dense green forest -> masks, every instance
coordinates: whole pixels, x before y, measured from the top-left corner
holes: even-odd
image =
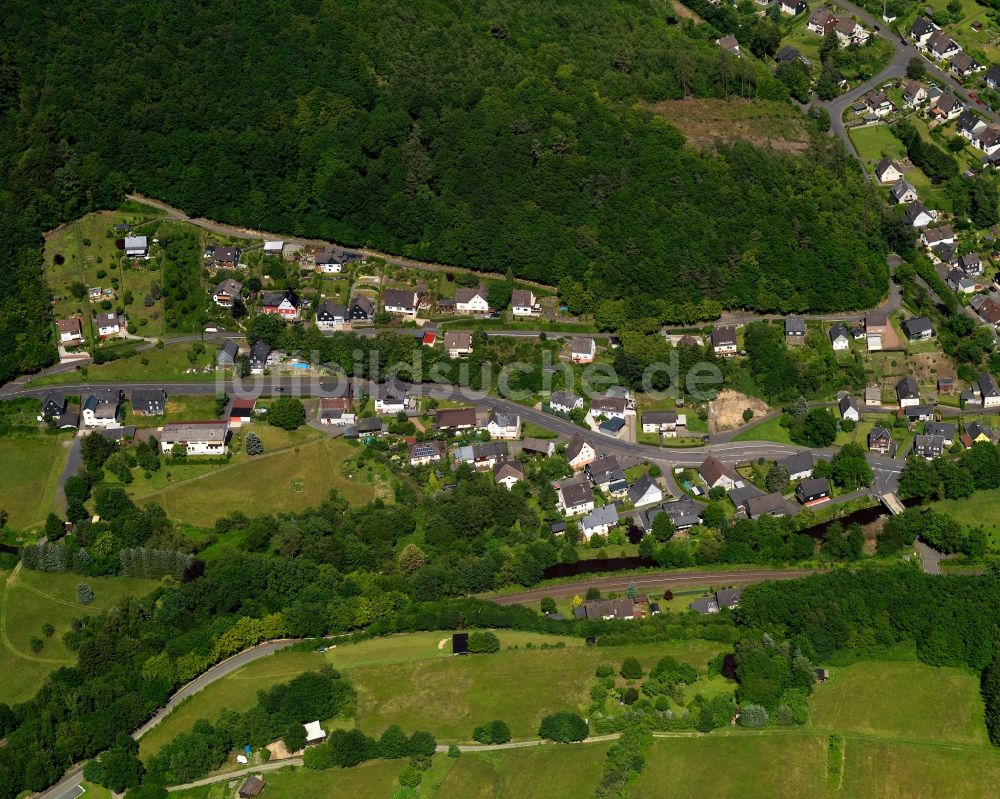
[[[737,145],[706,153],[685,146],[679,131],[644,109],[644,104],[692,96],[785,99],[788,91],[764,67],[730,57],[713,42],[719,31],[708,25],[679,24],[668,5],[650,0],[555,2],[274,2],[265,4],[97,2],[50,5],[14,0],[0,35],[0,136],[5,189],[2,197],[4,268],[19,277],[5,281],[4,377],[52,358],[49,346],[17,341],[17,332],[47,321],[37,278],[39,231],[94,207],[110,205],[129,186],[198,214],[276,231],[325,237],[445,262],[512,271],[519,276],[560,284],[574,305],[585,309],[610,298],[700,300],[771,310],[855,308],[875,303],[885,285],[878,202],[840,146],[816,134],[807,152],[795,156]]]

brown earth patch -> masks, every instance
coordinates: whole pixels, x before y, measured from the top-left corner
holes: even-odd
[[[762,400],[725,388],[709,406],[710,419],[714,422],[715,429],[720,431],[743,425],[743,411],[749,407],[754,413],[754,419],[769,413],[770,409]]]
[[[685,135],[690,144],[703,148],[712,147],[718,142],[746,141],[758,146],[791,153],[801,153],[809,148],[809,134],[805,118],[791,105],[774,101],[733,98],[726,100],[688,98],[643,105],[644,107],[678,127]]]
[[[673,0],[672,6],[676,14],[682,19],[688,19],[697,24],[703,23],[703,21],[698,14],[677,0]]]
[[[910,355],[909,360],[910,368],[918,383],[935,383],[938,377],[957,377],[953,362],[943,352],[932,352],[930,353],[921,353]]]

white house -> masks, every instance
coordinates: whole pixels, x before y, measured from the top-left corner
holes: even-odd
[[[559,484],[557,491],[558,500],[557,507],[564,516],[574,516],[587,513],[593,510],[595,506],[593,492],[590,482],[584,479],[579,479]]]
[[[83,401],[81,408],[81,414],[83,425],[87,427],[94,427],[108,428],[120,426],[118,417],[122,396],[122,391],[114,389],[101,389],[87,396]]]
[[[163,427],[160,436],[161,449],[166,452],[171,450],[173,446],[179,444],[183,446],[187,455],[222,455],[226,454],[229,423],[225,421],[191,421],[168,423]]]
[[[571,359],[573,363],[585,364],[593,362],[596,352],[596,345],[594,339],[583,336],[573,336],[571,343]]]
[[[668,437],[676,437],[677,426],[686,426],[686,415],[678,414],[674,411],[648,411],[643,413],[641,418],[642,432],[647,433],[658,433]]]
[[[858,422],[861,420],[862,412],[860,404],[853,396],[845,395],[839,400],[839,406],[841,413],[843,419]]]
[[[891,185],[903,177],[903,172],[901,167],[889,158],[884,157],[877,164],[875,170],[875,174],[880,183],[887,185]]]
[[[850,335],[846,325],[838,322],[833,325],[829,332],[832,347],[834,351],[841,351],[848,350],[850,345]]]
[[[81,343],[83,338],[81,320],[77,317],[71,317],[66,319],[58,320],[57,325],[61,344],[70,346]]]
[[[289,288],[282,292],[265,292],[263,296],[261,312],[265,314],[274,314],[284,319],[297,320],[299,316],[299,298],[296,292]]]
[[[789,474],[789,479],[793,482],[811,477],[815,465],[812,453],[804,451],[787,456],[776,463],[785,467]]]
[[[738,350],[736,328],[731,326],[723,326],[714,328],[711,334],[711,341],[715,354],[725,357],[730,357],[736,355]]]
[[[401,385],[390,382],[377,385],[375,392],[375,410],[378,415],[395,415],[406,410],[406,391]]]
[[[912,376],[907,375],[898,382],[896,386],[896,391],[898,403],[901,409],[912,406],[918,406],[920,403],[919,391],[916,382]]]
[[[743,481],[736,477],[729,468],[712,456],[708,456],[698,469],[700,475],[710,489],[720,486],[728,491],[736,487],[742,487]]]
[[[571,439],[566,451],[566,456],[570,466],[575,470],[582,469],[588,464],[594,461],[596,457],[596,453],[594,448],[578,434]]]
[[[583,398],[569,391],[554,391],[550,396],[549,401],[549,405],[552,411],[560,413],[568,413],[573,410],[582,408],[584,404]]]
[[[644,475],[633,483],[628,489],[627,495],[634,507],[641,507],[649,505],[658,504],[663,501],[663,494],[662,490],[655,480],[648,475]]]
[[[97,318],[98,334],[101,339],[121,335],[125,323],[123,316],[112,312],[99,314]]]
[[[1000,406],[1000,388],[996,379],[991,373],[983,372],[976,383],[979,390],[982,406],[985,408],[996,407]]]
[[[495,484],[504,486],[507,490],[511,490],[515,484],[525,479],[524,471],[519,461],[515,460],[509,460],[496,463],[493,467],[493,474]]]
[[[241,283],[231,278],[227,278],[219,283],[215,288],[212,296],[213,300],[218,307],[228,308],[232,307],[234,300],[239,298],[243,287]]]
[[[495,409],[491,412],[487,426],[487,429],[491,438],[507,440],[515,439],[520,436],[521,424],[520,415],[503,412]]]
[[[947,60],[953,57],[962,50],[961,46],[945,33],[938,31],[928,38],[926,44],[926,48],[933,57],[939,60]]]
[[[411,290],[387,289],[383,293],[382,298],[384,311],[391,314],[406,316],[415,317],[417,312],[419,301],[417,292]]]
[[[994,155],[1000,148],[1000,126],[995,125],[991,125],[978,132],[972,141],[975,146],[980,149],[988,155]]]
[[[528,317],[537,315],[540,311],[536,298],[532,291],[528,290],[514,290],[512,294],[511,302],[512,312],[515,317]]]
[[[867,30],[856,21],[849,17],[842,17],[837,20],[835,28],[838,43],[841,48],[845,48],[853,44],[861,46],[867,42],[870,34]]]
[[[925,48],[930,38],[941,29],[926,17],[921,16],[917,18],[911,27],[910,36],[916,46],[921,49]]]
[[[490,310],[486,292],[483,288],[469,289],[461,288],[456,291],[455,300],[455,309],[457,313],[469,315],[474,314],[487,314]]]
[[[264,241],[263,248],[264,253],[270,255],[282,255],[284,246],[284,241]]]
[[[616,507],[612,504],[595,508],[579,522],[584,535],[588,540],[594,535],[606,535],[614,527],[618,525],[618,519]]]
[[[904,213],[904,218],[912,227],[919,228],[925,227],[931,223],[934,218],[930,211],[918,201],[914,201],[908,205]]]
[[[138,236],[134,237],[126,237],[124,243],[124,249],[126,257],[135,258],[147,258],[149,253],[148,240],[146,236]]]
[[[890,189],[890,194],[895,204],[907,204],[915,202],[919,199],[918,195],[914,187],[903,178],[901,178],[893,184]]]
[[[467,357],[473,352],[472,333],[461,331],[446,331],[444,335],[443,344],[444,349],[450,358],[460,358]]]

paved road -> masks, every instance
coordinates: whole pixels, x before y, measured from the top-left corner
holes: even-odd
[[[588,579],[510,594],[483,597],[501,605],[525,604],[539,601],[546,596],[557,598],[584,594],[591,587],[604,591],[625,590],[628,584],[634,582],[641,592],[656,589],[664,590],[672,586],[691,585],[742,585],[771,580],[797,579],[820,571],[815,569],[762,569],[756,570],[701,572],[688,572],[666,571],[646,574],[628,575],[596,575]]]
[[[81,441],[79,437],[74,437],[70,443],[70,450],[66,464],[61,474],[57,485],[56,494],[56,501],[64,511],[66,506],[65,500],[64,489],[66,482],[69,478],[77,473],[82,462]]]
[[[946,555],[934,549],[922,541],[918,540],[914,542],[914,547],[921,561],[923,569],[927,574],[941,574],[940,561],[944,559]]]

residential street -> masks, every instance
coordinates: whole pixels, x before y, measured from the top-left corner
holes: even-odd
[[[955,78],[939,69],[935,64],[925,58],[915,46],[903,43],[882,19],[877,19],[864,9],[846,0],[838,0],[836,4],[857,17],[871,30],[879,26],[878,35],[890,43],[894,51],[893,58],[884,70],[874,77],[846,93],[828,101],[821,101],[814,97],[812,105],[825,108],[831,115],[831,132],[841,138],[848,151],[857,157],[857,153],[847,133],[843,120],[843,112],[867,92],[888,80],[905,77],[907,64],[912,57],[920,57],[923,61],[928,75],[945,86],[967,105],[974,108],[992,122],[997,121],[997,115],[969,98],[968,93]]]

